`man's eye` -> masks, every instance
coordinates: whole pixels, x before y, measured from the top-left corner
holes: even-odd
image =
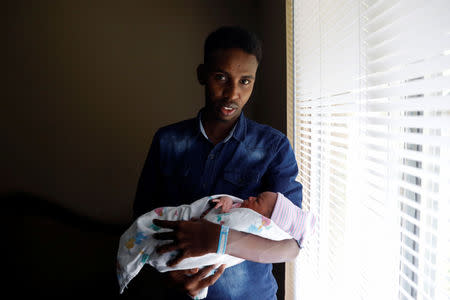
[[[220,81],[226,80],[226,77],[222,74],[216,74],[215,77],[216,80],[222,80]]]
[[[250,84],[250,80],[246,79],[242,79],[241,82],[242,84],[246,85]]]

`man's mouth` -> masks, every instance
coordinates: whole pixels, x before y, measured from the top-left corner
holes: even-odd
[[[222,106],[221,107],[221,113],[226,116],[228,116],[232,114],[237,110],[237,106],[235,105],[224,105]]]

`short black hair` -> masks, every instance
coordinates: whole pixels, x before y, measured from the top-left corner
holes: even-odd
[[[221,49],[239,48],[248,53],[254,55],[259,64],[262,58],[262,44],[256,34],[238,26],[223,26],[214,31],[215,32],[210,33],[205,42],[204,47],[204,63],[207,63],[214,51]]]

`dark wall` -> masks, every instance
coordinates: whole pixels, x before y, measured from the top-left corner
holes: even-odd
[[[153,135],[158,127],[194,116],[204,103],[203,92],[196,79],[196,66],[203,61],[202,53],[204,38],[219,25],[238,24],[256,30],[255,1],[105,1],[8,1],[7,12],[7,68],[6,101],[2,101],[2,117],[3,143],[1,162],[7,176],[0,183],[0,191],[18,190],[32,192],[80,213],[108,222],[123,222],[131,218],[131,205],[140,171]]]
[[[8,289],[8,294],[18,298],[22,296],[61,296],[65,297],[82,296],[117,297],[119,289],[115,273],[115,262],[118,240],[122,232],[126,229],[124,225],[116,224],[106,224],[78,214],[30,193],[12,193],[1,196],[2,210],[1,224],[6,234],[4,251],[6,255],[5,263],[8,270],[5,288]]]
[[[265,55],[261,65],[253,98],[246,109],[246,115],[284,131],[284,26],[284,1],[211,1],[197,0],[151,1],[17,1],[7,1],[5,16],[7,32],[6,63],[7,75],[0,119],[2,132],[0,193],[4,206],[3,228],[13,228],[7,232],[12,246],[7,248],[11,257],[6,264],[12,268],[16,291],[39,295],[87,294],[116,296],[115,258],[118,239],[131,217],[131,208],[138,178],[154,132],[161,126],[194,116],[203,104],[203,89],[196,83],[195,68],[202,60],[202,47],[205,36],[220,25],[238,24],[257,32],[263,40]],[[283,264],[277,264],[274,271],[280,283],[280,293],[283,293]]]

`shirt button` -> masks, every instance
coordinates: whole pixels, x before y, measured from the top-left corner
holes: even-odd
[[[209,157],[210,160],[212,160],[216,157],[215,156],[214,154],[210,154]]]

